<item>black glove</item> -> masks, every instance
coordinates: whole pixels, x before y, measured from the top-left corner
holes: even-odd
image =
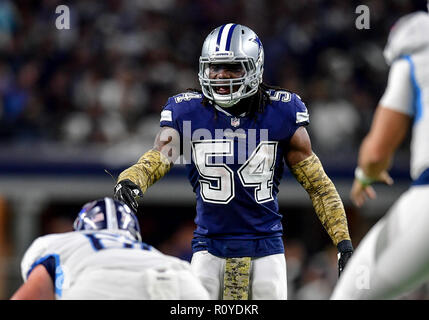
[[[346,265],[353,253],[353,248],[352,244],[350,240],[343,240],[337,245],[338,251],[338,274],[339,278]]]
[[[114,199],[123,202],[136,212],[137,212],[138,204],[137,199],[143,196],[143,194],[139,186],[138,186],[130,180],[126,179],[119,182],[115,185],[114,190]]]

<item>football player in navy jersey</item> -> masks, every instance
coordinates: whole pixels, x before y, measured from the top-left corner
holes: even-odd
[[[282,238],[282,227],[277,198],[278,188],[285,164],[308,193],[318,216],[339,252],[339,273],[353,252],[343,205],[334,185],[324,171],[319,159],[312,151],[310,139],[305,128],[309,121],[307,108],[298,95],[279,88],[268,86],[262,82],[264,55],[262,43],[256,34],[246,26],[230,23],[214,29],[207,37],[204,43],[199,63],[199,78],[201,89],[182,93],[169,98],[161,113],[160,128],[153,148],[142,155],[138,162],[120,174],[114,190],[115,197],[137,209],[137,201],[152,184],[165,175],[178,158],[185,161],[188,173],[197,201],[194,238],[192,242],[193,255],[191,263],[193,270],[202,281],[213,299],[287,299],[286,263]]]

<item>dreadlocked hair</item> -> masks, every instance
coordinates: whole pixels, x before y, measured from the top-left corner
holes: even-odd
[[[263,82],[259,86],[257,92],[253,95],[240,101],[236,104],[245,103],[248,105],[247,112],[248,116],[252,119],[256,121],[258,113],[263,113],[267,104],[269,104],[270,100],[270,94],[266,91],[273,90],[286,90],[286,89],[276,86],[269,85]],[[201,89],[187,88],[187,91],[197,92],[202,94],[202,98],[201,104],[205,107],[212,105],[211,99],[210,101],[203,93]],[[217,117],[217,111],[214,107],[215,113],[215,120]]]

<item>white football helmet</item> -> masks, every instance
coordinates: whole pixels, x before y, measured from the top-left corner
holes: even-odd
[[[390,31],[387,43],[383,53],[387,63],[390,65],[396,59],[404,55],[411,55],[424,48],[429,46],[429,38],[427,34],[429,29],[429,16],[427,12],[419,11],[401,17],[394,25]]]
[[[204,96],[210,100],[223,107],[231,107],[239,101],[256,93],[259,85],[262,81],[264,58],[264,52],[262,44],[255,32],[246,26],[230,23],[221,26],[213,30],[205,39],[199,61],[199,80]],[[241,78],[227,79],[209,79],[209,68],[211,64],[227,64],[230,63],[241,63],[245,74]],[[225,94],[216,93],[215,87],[229,86],[229,93]]]

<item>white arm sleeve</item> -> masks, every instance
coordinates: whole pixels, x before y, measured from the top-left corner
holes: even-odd
[[[390,68],[387,87],[379,103],[382,106],[389,109],[406,114],[412,117],[414,116],[413,100],[414,98],[413,93],[413,89],[411,81],[410,66],[409,62],[405,59],[401,59],[395,61]]]

